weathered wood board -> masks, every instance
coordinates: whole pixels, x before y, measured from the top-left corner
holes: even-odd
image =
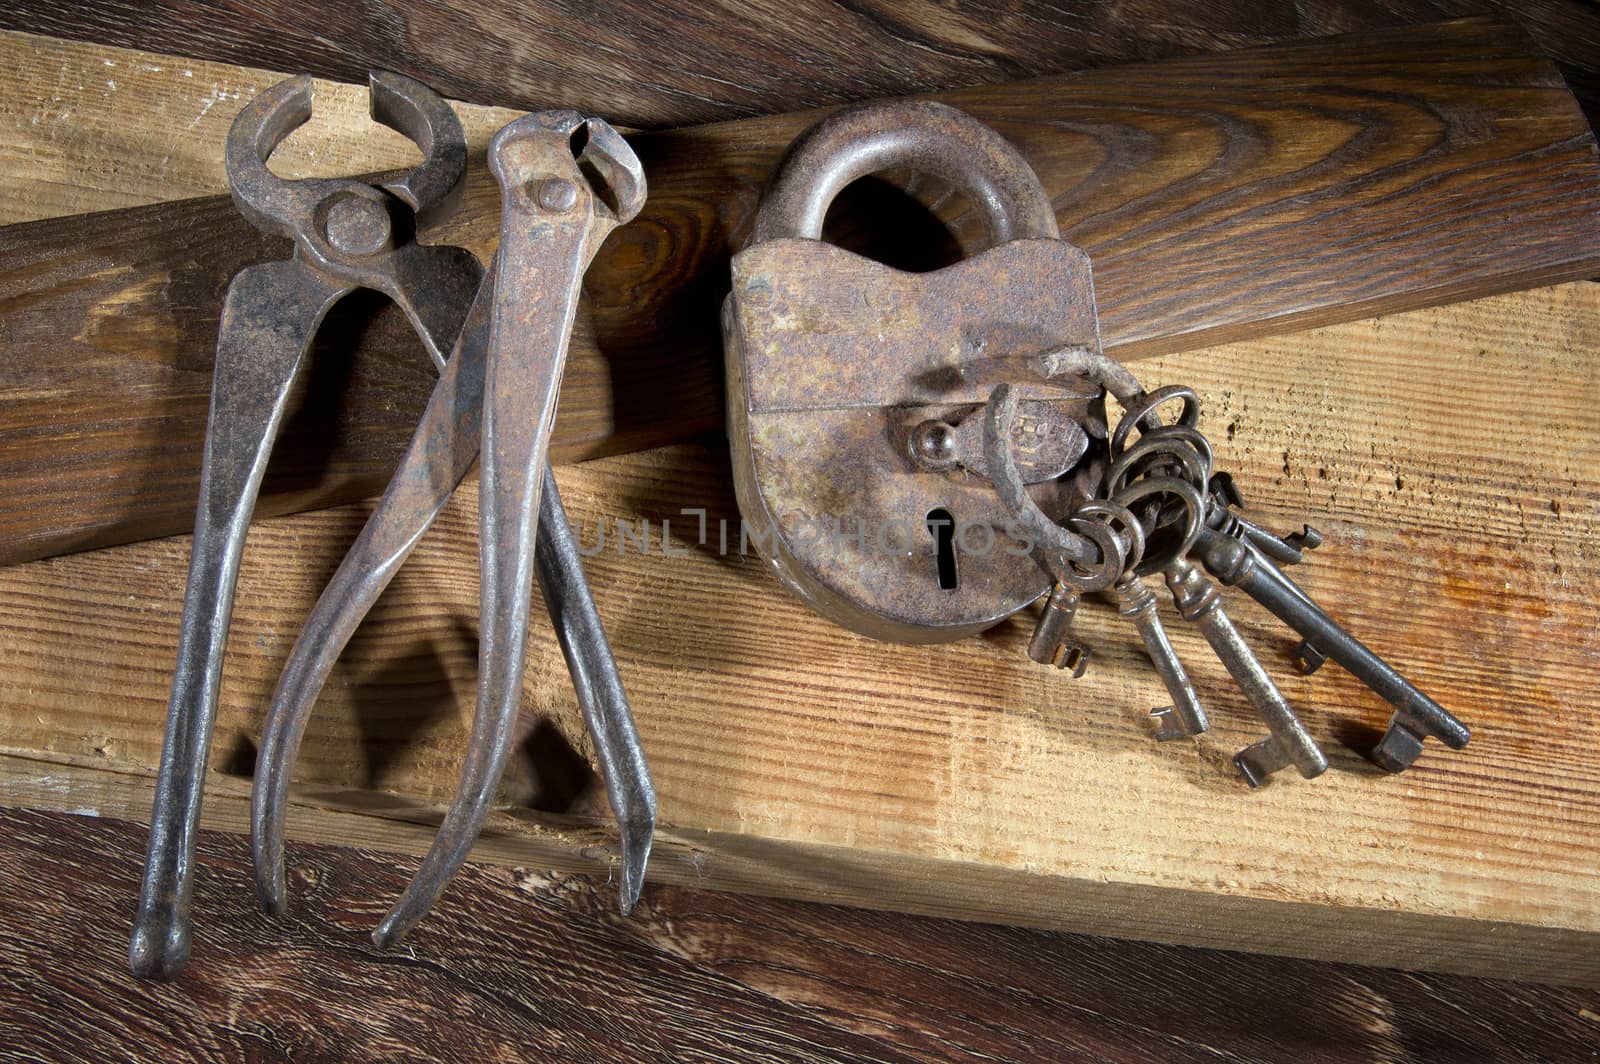
[[[252,98],[286,76],[277,72],[130,49],[66,41],[19,31],[0,31],[0,193],[0,225],[225,193],[228,187],[222,147],[235,116]],[[318,79],[314,82],[315,119],[291,135],[272,157],[272,171],[286,177],[329,177],[402,168],[421,156],[406,138],[370,120],[366,86]],[[523,112],[473,104],[457,107],[472,153],[481,159],[492,133]]]
[[[361,6],[333,7],[318,0],[278,0],[258,6],[195,4],[192,0],[10,0],[0,11],[1,27],[359,82],[371,68],[396,70],[423,80],[456,99],[536,109],[556,100],[642,128],[666,128],[878,97],[908,94],[1464,17],[1492,16],[1513,22],[1560,64],[1582,100],[1600,99],[1600,14],[1589,0],[1317,0],[1316,4],[1225,0],[1179,5],[1166,0],[965,0],[957,5],[885,0],[840,4],[832,0],[787,0],[781,5],[722,0],[654,0],[576,5],[557,0],[387,0],[377,14]]]
[[[1162,358],[1139,365],[1147,383],[1194,382],[1208,403],[1204,426],[1265,522],[1318,524],[1330,540],[1297,574],[1333,613],[1475,729],[1466,751],[1429,750],[1409,773],[1385,777],[1361,757],[1389,710],[1335,666],[1301,678],[1287,664],[1293,637],[1244,600],[1232,611],[1329,754],[1333,768],[1319,780],[1278,779],[1251,793],[1230,774],[1227,758],[1261,729],[1194,632],[1171,622],[1215,725],[1196,743],[1155,744],[1145,716],[1163,698],[1132,631],[1097,603],[1080,615],[1097,657],[1079,682],[1026,660],[1026,619],[947,647],[878,645],[826,624],[778,588],[754,558],[718,551],[718,520],[736,521],[724,451],[691,445],[560,469],[561,489],[588,550],[605,523],[608,543],[586,563],[632,697],[661,798],[662,836],[651,875],[659,881],[1253,951],[1591,985],[1600,983],[1600,729],[1591,680],[1600,661],[1600,373],[1600,285],[1580,283]],[[147,817],[188,554],[178,538],[8,567],[0,579],[0,802]],[[418,853],[454,780],[472,704],[477,602],[474,492],[466,486],[349,647],[309,728],[289,830],[298,837]],[[312,601],[366,512],[359,506],[258,522],[247,545],[223,687],[208,823],[239,831],[262,706]],[[569,684],[549,631],[539,625],[530,649],[523,736],[503,790],[506,806],[475,852],[506,864],[604,867],[609,833]],[[618,552],[617,522],[650,520],[651,553]],[[709,513],[707,544],[696,541],[696,507]],[[675,554],[660,547],[669,520]]]
[[[1600,175],[1593,138],[1555,69],[1512,29],[1487,22],[1460,22],[943,94],[1010,136],[1039,169],[1068,236],[1093,254],[1103,333],[1109,350],[1129,358],[1588,275],[1600,269]],[[0,478],[15,488],[0,507],[0,562],[177,531],[191,523],[220,292],[239,265],[284,251],[249,227],[224,197],[125,209],[110,215],[42,221],[0,232],[0,335],[10,355],[0,381]],[[557,423],[557,457],[583,457],[691,438],[718,429],[722,394],[716,320],[728,263],[781,149],[817,115],[809,112],[633,138],[653,185],[645,215],[613,236],[595,262]],[[431,383],[404,318],[357,298],[332,322],[264,490],[262,514],[369,495],[381,484]],[[463,213],[437,235],[487,251],[497,226],[499,196],[480,168]],[[142,85],[183,78],[178,64],[145,57],[120,61]],[[973,242],[976,221],[947,197],[934,204],[958,240]],[[328,144],[342,146],[360,96],[344,89]],[[214,124],[245,95],[236,88],[200,115]],[[40,60],[26,57],[21,76],[41,76]],[[184,134],[184,158],[204,153]],[[312,159],[309,143],[290,165]]]
[[[629,918],[617,917],[610,894],[578,878],[482,865],[467,866],[402,952],[379,952],[367,938],[376,901],[398,894],[416,865],[391,853],[291,843],[296,907],[284,920],[265,918],[235,876],[250,860],[244,839],[201,832],[195,902],[204,911],[194,963],[171,985],[127,978],[123,928],[144,852],[142,825],[107,819],[0,808],[0,1045],[23,1059],[146,1060],[161,1064],[286,1057],[355,1061],[393,1058],[516,1060],[560,1055],[646,1064],[689,1059],[816,1064],[842,1061],[1067,1060],[1089,1055],[1114,1063],[1291,1059],[1308,1064],[1440,1057],[1564,1060],[1588,1055],[1600,1022],[1600,992],[1179,948],[652,885]]]

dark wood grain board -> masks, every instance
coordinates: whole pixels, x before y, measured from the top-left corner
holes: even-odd
[[[0,228],[0,368],[0,542],[0,561],[155,537],[192,526],[221,300],[230,277],[245,264],[288,256],[292,245],[245,225],[228,197],[213,197]],[[380,492],[411,433],[436,377],[407,319],[385,298],[363,290],[330,311],[294,396],[262,490],[264,512],[291,512]],[[655,437],[622,437],[612,430],[609,373],[590,334],[588,316],[579,317],[554,458],[568,460],[650,445],[676,435],[659,423]],[[73,306],[71,323],[59,316],[65,302]]]
[[[1069,71],[1477,15],[1493,15],[1519,23],[1566,71],[1582,99],[1600,100],[1600,9],[1585,0],[1327,0],[1296,4],[1240,0],[1178,5],[1158,0],[982,0],[957,4],[908,3],[903,0],[795,0],[781,4],[686,0],[565,4],[547,0],[389,0],[351,5],[282,0],[251,4],[166,0],[11,0],[0,9],[0,27],[361,82],[370,68],[398,69],[462,100],[538,109],[558,102],[641,128],[661,128],[869,98],[955,88]]]
[[[1600,1033],[1600,993],[1242,955],[649,886],[634,916],[619,918],[606,885],[581,877],[471,865],[401,951],[379,953],[366,938],[372,922],[413,870],[414,860],[328,846],[290,845],[294,909],[279,922],[258,914],[247,885],[248,851],[241,837],[202,832],[195,903],[206,911],[195,961],[175,984],[134,983],[122,956],[144,841],[141,826],[114,820],[0,808],[0,1056],[8,1059],[269,1060],[467,1059],[748,1060],[1153,1060],[1587,1060]]]
[[[1584,276],[1600,270],[1600,174],[1593,137],[1555,71],[1518,33],[1495,23],[1467,21],[943,94],[996,126],[1028,154],[1055,200],[1065,233],[1093,254],[1104,339],[1111,352],[1128,359]],[[0,233],[0,339],[9,355],[0,373],[0,480],[16,487],[0,505],[0,563],[182,531],[192,521],[216,319],[226,281],[240,264],[283,250],[244,224],[223,196],[9,227]],[[818,116],[810,112],[633,138],[652,183],[646,213],[612,237],[594,263],[557,424],[557,457],[582,457],[657,445],[719,429],[722,391],[717,317],[731,249],[744,238],[761,189],[785,145]],[[371,494],[403,445],[430,379],[403,318],[360,300],[334,322],[264,490],[261,513],[280,513]],[[438,234],[486,252],[497,230],[499,197],[480,167],[462,212]],[[954,239],[971,244],[977,221],[926,187]],[[864,182],[853,205],[858,218],[900,202]]]

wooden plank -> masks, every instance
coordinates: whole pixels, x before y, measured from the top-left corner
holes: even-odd
[[[1349,967],[1099,939],[654,886],[627,920],[608,910],[605,885],[538,872],[469,865],[405,950],[380,954],[366,937],[376,906],[402,888],[415,863],[382,853],[300,844],[290,846],[297,904],[285,920],[263,921],[239,875],[250,859],[241,838],[208,831],[200,839],[196,902],[206,915],[195,960],[174,986],[132,982],[122,973],[123,929],[143,847],[142,828],[122,821],[0,809],[0,890],[9,901],[0,937],[0,1032],[9,1052],[47,1058],[106,1059],[210,1060],[260,1056],[267,1045],[303,1056],[367,1059],[393,1055],[493,1059],[556,1052],[615,1060],[948,1060],[960,1055],[1015,1062],[1092,1055],[1105,1060],[1394,1059],[1422,1046],[1480,1058],[1568,1059],[1587,1053],[1600,1019],[1596,992]]]
[[[957,5],[898,0],[840,4],[824,0],[789,0],[781,5],[669,0],[577,7],[552,0],[385,0],[380,17],[305,0],[277,0],[266,6],[219,6],[184,0],[11,0],[0,12],[0,27],[241,64],[302,71],[344,81],[361,81],[369,69],[393,69],[417,77],[458,99],[536,109],[554,100],[631,125],[658,128],[765,114],[848,101],[1002,82],[1021,78],[1486,14],[1516,23],[1565,69],[1582,99],[1600,99],[1600,11],[1585,0],[1319,0],[1314,4],[1265,4],[1244,0],[1178,5],[1159,0],[1064,5],[1050,0],[969,0]]]
[[[6,61],[0,72],[0,225],[224,193],[229,189],[221,148],[235,115],[252,97],[286,76],[278,72],[55,39],[22,32],[0,31],[0,54]],[[273,170],[284,177],[329,177],[399,168],[414,163],[419,154],[406,138],[370,121],[365,85],[318,80],[314,84],[316,119],[292,135],[273,156]],[[492,133],[522,112],[487,106],[458,106],[471,154],[480,162]]]
[[[660,795],[663,826],[656,880],[1181,943],[1549,981],[1600,984],[1600,776],[1593,761],[1600,721],[1590,712],[1600,618],[1600,437],[1599,286],[1587,282],[1163,358],[1139,366],[1148,384],[1194,382],[1209,404],[1203,425],[1266,522],[1313,521],[1330,539],[1299,575],[1332,612],[1475,729],[1465,752],[1431,749],[1411,772],[1388,778],[1361,757],[1389,710],[1335,667],[1301,678],[1287,666],[1288,634],[1247,602],[1232,611],[1328,752],[1333,768],[1319,781],[1279,780],[1250,793],[1230,773],[1226,758],[1259,733],[1248,707],[1190,629],[1173,627],[1215,723],[1195,744],[1155,744],[1145,716],[1162,697],[1132,631],[1095,603],[1080,622],[1097,655],[1088,677],[1075,683],[1025,659],[1026,619],[947,647],[891,647],[831,627],[779,590],[755,558],[738,556],[737,515],[721,449],[687,446],[560,469],[559,480],[584,546],[595,550],[602,521],[609,539],[586,563],[632,696]],[[144,817],[159,747],[188,543],[171,539],[0,570],[0,749],[0,802]],[[474,692],[477,599],[474,496],[470,484],[442,518],[348,649],[309,728],[290,826],[300,837],[416,852],[453,784]],[[237,831],[262,708],[311,602],[366,512],[359,506],[257,523],[246,551],[221,697],[209,822]],[[502,792],[506,807],[476,851],[485,860],[592,867],[608,838],[579,716],[554,640],[540,626],[531,645],[522,735]],[[708,511],[707,544],[696,544],[694,508]],[[728,556],[718,550],[718,519],[732,523]],[[638,553],[639,522],[648,519],[652,551]],[[675,554],[662,553],[663,521],[670,521]],[[618,521],[636,537],[619,553]]]
[[[1583,276],[1600,269],[1600,179],[1593,138],[1553,68],[1502,26],[1465,22],[944,95],[996,125],[1038,165],[1068,236],[1094,254],[1103,333],[1109,349],[1124,359]],[[0,234],[0,330],[11,354],[0,404],[0,476],[23,486],[0,508],[0,563],[124,541],[189,527],[204,425],[215,311],[227,280],[240,265],[283,249],[245,224],[223,197],[13,227]],[[730,248],[742,241],[758,191],[786,143],[817,116],[807,113],[634,138],[653,185],[645,216],[611,238],[595,262],[557,423],[557,457],[580,458],[691,438],[720,426],[721,380],[716,323]],[[402,447],[430,381],[402,315],[358,300],[325,331],[325,351],[265,488],[261,513],[279,513],[372,493]],[[438,234],[486,252],[498,227],[498,195],[480,169],[463,213]],[[944,201],[950,230],[971,242],[976,220]],[[338,360],[360,332],[352,363]]]

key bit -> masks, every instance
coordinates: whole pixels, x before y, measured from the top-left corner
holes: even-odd
[[[1304,551],[1319,548],[1323,541],[1322,534],[1312,526],[1304,524],[1301,531],[1281,537],[1235,512],[1245,507],[1243,496],[1231,474],[1224,471],[1211,476],[1208,483],[1208,506],[1206,521],[1208,527],[1222,534],[1241,541],[1282,565],[1296,565],[1303,560]]]
[[[1187,673],[1160,621],[1157,598],[1138,576],[1128,573],[1115,586],[1119,602],[1119,614],[1137,627],[1152,663],[1173,701],[1172,705],[1153,709],[1150,714],[1157,724],[1156,739],[1164,741],[1201,734],[1209,728],[1209,722]]]
[[[1292,764],[1304,778],[1315,778],[1327,769],[1327,760],[1223,609],[1220,591],[1191,564],[1181,558],[1170,564],[1165,577],[1181,616],[1198,626],[1215,653],[1269,728],[1270,736],[1238,753],[1233,762],[1250,786],[1259,786],[1267,774]]]
[[[1219,471],[1210,476],[1207,483],[1208,497],[1212,502],[1211,512],[1214,516],[1218,509],[1230,511],[1244,508],[1246,504],[1244,498],[1235,478],[1229,472]]]
[[[1269,735],[1238,752],[1232,759],[1236,769],[1251,788],[1263,786],[1270,774],[1296,763],[1296,756],[1291,744],[1282,741],[1276,736]]]
[[[1085,674],[1092,649],[1071,636],[1071,625],[1081,601],[1081,596],[1077,590],[1057,581],[1048,597],[1043,610],[1036,624],[1028,649],[1029,657],[1036,662],[1070,672],[1074,678],[1080,678]]]
[[[1197,542],[1197,555],[1210,573],[1227,585],[1239,587],[1304,638],[1313,656],[1320,655],[1337,661],[1394,708],[1388,730],[1370,757],[1387,771],[1398,772],[1410,766],[1421,753],[1423,739],[1431,735],[1455,750],[1463,748],[1471,737],[1465,725],[1404,678],[1394,668],[1343,629],[1279,568],[1234,540],[1209,530]]]
[[[144,876],[129,949],[130,970],[138,977],[172,978],[189,959],[193,853],[237,573],[248,522],[289,394],[323,316],[335,302],[358,287],[381,290],[405,310],[431,359],[442,367],[478,281],[477,261],[463,248],[415,244],[413,214],[445,209],[465,170],[465,137],[453,110],[421,83],[393,74],[373,74],[369,82],[373,118],[411,138],[422,150],[425,159],[405,176],[378,186],[345,179],[286,181],[271,173],[266,162],[277,145],[311,115],[311,80],[293,77],[264,92],[242,110],[227,137],[226,165],[235,204],[256,227],[294,239],[293,258],[246,267],[232,279],[222,308],[194,537]]]
[[[1322,667],[1329,658],[1309,640],[1302,640],[1291,653],[1300,672],[1304,675],[1312,675]]]
[[[1300,532],[1282,537],[1236,514],[1230,514],[1231,527],[1222,531],[1247,543],[1251,548],[1283,565],[1298,565],[1303,560],[1305,547],[1301,545],[1306,542]],[[1309,526],[1305,526],[1307,531],[1316,532]]]
[[[1314,527],[1308,524],[1304,524],[1301,531],[1282,537],[1282,541],[1299,551],[1312,550],[1320,548],[1324,541],[1322,533]]]

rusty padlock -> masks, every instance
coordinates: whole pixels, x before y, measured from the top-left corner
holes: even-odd
[[[1029,492],[1047,516],[1059,520],[1092,492],[1102,466],[1105,413],[1101,390],[1083,381],[1043,383],[1028,361],[1049,350],[1101,349],[1089,260],[1082,250],[1060,239],[1052,203],[1025,159],[999,134],[964,112],[930,101],[905,101],[846,109],[822,121],[794,143],[760,206],[751,241],[732,261],[733,288],[723,310],[731,447],[738,500],[748,534],[783,583],[828,619],[874,638],[907,643],[945,642],[984,630],[1040,598],[1052,585],[1025,531],[1012,520],[984,469],[983,408],[997,383],[1011,382],[1021,394],[1010,442]],[[963,194],[985,219],[990,247],[933,273],[907,273],[820,240],[825,214],[836,195],[855,179],[896,167],[933,175]]]

